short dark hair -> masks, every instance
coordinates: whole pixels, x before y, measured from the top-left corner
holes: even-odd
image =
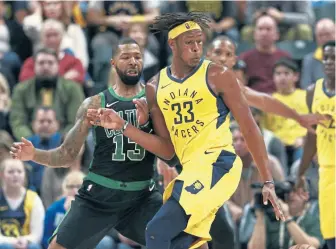
[[[189,21],[192,21],[196,23],[203,29],[207,29],[209,28],[208,23],[212,21],[211,20],[205,13],[192,11],[194,12],[192,12],[187,13],[183,12],[175,13],[168,13],[155,17],[154,22],[151,26],[150,24],[150,30],[155,33],[158,32],[169,31],[179,25]]]
[[[38,55],[41,54],[48,54],[53,56],[57,59],[55,60],[58,60],[58,56],[55,50],[48,48],[44,47],[39,49],[34,53],[33,59],[34,57],[34,61],[35,61]]]
[[[119,55],[119,49],[120,49],[119,47],[120,45],[135,44],[139,46],[140,47],[138,43],[133,39],[129,37],[124,37],[120,39],[119,42],[112,45],[112,49],[113,57],[117,55],[118,53]]]
[[[280,59],[274,64],[273,69],[273,73],[274,73],[276,68],[280,66],[284,66],[284,67],[288,68],[294,72],[298,72],[299,71],[299,67],[298,66],[293,60],[286,58],[282,58]]]
[[[233,44],[236,51],[237,47],[237,45],[232,39],[227,36],[223,35],[222,35],[220,36],[219,36],[212,40],[207,49],[208,50],[213,48],[214,47],[214,43],[217,41],[221,41],[222,42],[227,41]]]
[[[327,46],[334,47],[335,47],[335,40],[331,40],[329,41],[322,45],[324,46],[322,46],[323,52],[324,50]]]

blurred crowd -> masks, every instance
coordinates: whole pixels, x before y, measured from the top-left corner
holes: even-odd
[[[255,90],[271,94],[279,100],[302,114],[309,112],[305,102],[305,89],[324,76],[321,47],[326,41],[335,40],[335,2],[326,0],[276,1],[146,1],[59,1],[55,0],[37,1],[0,1],[0,6],[0,183],[0,248],[40,249],[47,248],[48,240],[62,219],[88,171],[94,147],[92,134],[89,136],[76,161],[66,168],[52,169],[33,162],[22,162],[10,158],[9,151],[12,143],[24,137],[31,141],[36,148],[47,150],[58,147],[62,142],[65,134],[74,125],[77,109],[84,99],[108,87],[110,80],[110,60],[113,54],[112,45],[122,37],[131,37],[140,45],[144,58],[144,68],[141,80],[144,84],[161,69],[169,64],[171,56],[167,42],[167,34],[153,34],[148,27],[159,13],[200,11],[208,13],[212,20],[210,28],[205,35],[205,44],[209,46],[214,39],[221,39],[224,35],[235,42],[238,59],[234,69],[243,83]],[[262,132],[269,155],[269,166],[275,180],[279,182],[277,189],[288,214],[299,218],[295,221],[313,243],[323,249],[324,244],[319,227],[318,204],[318,165],[315,159],[306,174],[310,196],[309,200],[302,199],[293,189],[293,181],[296,177],[306,130],[294,121],[252,109],[254,117]],[[266,217],[267,249],[277,248],[288,249],[296,236],[276,222],[271,210],[261,204],[258,172],[239,128],[234,122],[231,126],[235,151],[242,159],[244,167],[240,184],[235,194],[223,207],[234,231],[237,248],[259,249],[249,243],[257,231],[260,213]],[[123,249],[140,248],[140,246],[112,230],[98,245],[97,249]],[[158,169],[157,174],[159,188],[166,186]],[[206,52],[217,53],[213,46],[206,47]],[[23,187],[28,189],[23,196],[18,190]],[[212,248],[217,249],[223,248],[213,243]],[[19,221],[19,225],[12,220]]]

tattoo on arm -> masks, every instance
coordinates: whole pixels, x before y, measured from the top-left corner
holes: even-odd
[[[35,150],[34,161],[38,163],[52,167],[66,167],[67,165],[75,160],[84,143],[89,131],[90,125],[86,117],[87,111],[89,109],[98,109],[100,106],[100,98],[97,94],[95,96],[88,98],[82,103],[77,112],[76,116],[76,120],[75,124],[66,135],[63,143],[58,148],[51,150],[46,151],[42,150]]]

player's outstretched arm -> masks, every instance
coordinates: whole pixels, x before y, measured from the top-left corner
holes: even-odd
[[[12,157],[25,161],[31,160],[40,164],[45,165],[51,167],[66,167],[67,165],[75,160],[87,136],[89,129],[91,125],[89,121],[86,116],[87,110],[90,108],[100,108],[100,97],[97,95],[86,99],[80,106],[76,115],[76,122],[73,128],[69,131],[65,137],[64,141],[58,148],[51,150],[41,150],[34,148],[31,142],[23,138],[21,142],[14,143],[11,149],[11,153]]]
[[[315,114],[311,114],[301,115],[291,108],[287,106],[270,95],[264,93],[258,92],[248,87],[240,85],[244,94],[249,105],[259,109],[265,112],[269,112],[281,116],[292,119],[296,121],[310,132],[315,133],[313,126],[326,119],[323,115]]]
[[[265,184],[263,190],[264,202],[267,203],[267,200],[270,200],[275,210],[277,218],[285,219],[284,218],[274,190],[274,185],[269,183],[274,181],[273,180],[271,173],[268,169],[268,158],[263,138],[258,127],[253,118],[245,97],[241,91],[239,84],[235,75],[232,71],[214,64],[210,66],[208,74],[208,82],[215,93],[221,97],[232,113],[239,125],[247,144],[260,173],[261,177]]]
[[[304,184],[304,180],[303,177],[317,151],[316,140],[316,134],[312,133],[307,133],[305,141],[303,148],[303,154],[299,167],[298,173],[298,177],[296,183],[296,187],[298,188],[302,188]],[[310,112],[311,112],[311,110],[314,92],[315,86],[314,84],[307,89],[306,101]]]

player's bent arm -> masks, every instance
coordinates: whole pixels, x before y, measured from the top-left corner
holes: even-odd
[[[154,130],[156,135],[146,133],[138,129],[131,125],[128,125],[123,134],[128,137],[141,146],[152,153],[163,159],[168,160],[172,159],[175,153],[174,148],[170,139],[169,133],[167,129],[163,115],[156,101],[156,90],[157,78],[155,75],[146,85],[146,97],[148,104],[153,125]]]
[[[244,86],[243,85],[244,90],[243,91],[247,101],[249,105],[259,109],[265,112],[269,112],[272,113],[288,118],[298,121],[299,121],[300,117],[300,115],[293,109],[287,106],[273,97],[269,95],[264,93],[258,92],[248,87]]]
[[[51,150],[41,150],[35,149],[33,160],[38,163],[44,165],[51,167],[66,167],[67,165],[75,160],[87,137],[90,126],[91,126],[86,116],[88,109],[98,109],[100,106],[100,95],[95,95],[95,96],[88,98],[82,103],[77,112],[75,125],[70,130],[65,137],[64,141],[58,148]]]
[[[249,149],[258,168],[262,181],[272,181],[273,179],[271,173],[268,168],[268,157],[263,138],[258,127],[253,118],[246,100],[241,90],[234,73],[231,71],[217,65],[213,65],[208,69],[209,81],[210,85],[223,100],[230,110],[238,123],[246,141]],[[225,84],[221,83],[225,81]]]
[[[315,155],[317,150],[316,141],[316,134],[311,133],[307,133],[305,141],[303,148],[303,154],[299,167],[298,173],[298,177],[300,177],[304,175]],[[306,102],[310,112],[312,112],[311,108],[312,108],[313,97],[314,95],[315,85],[311,85],[311,86],[307,88]]]

